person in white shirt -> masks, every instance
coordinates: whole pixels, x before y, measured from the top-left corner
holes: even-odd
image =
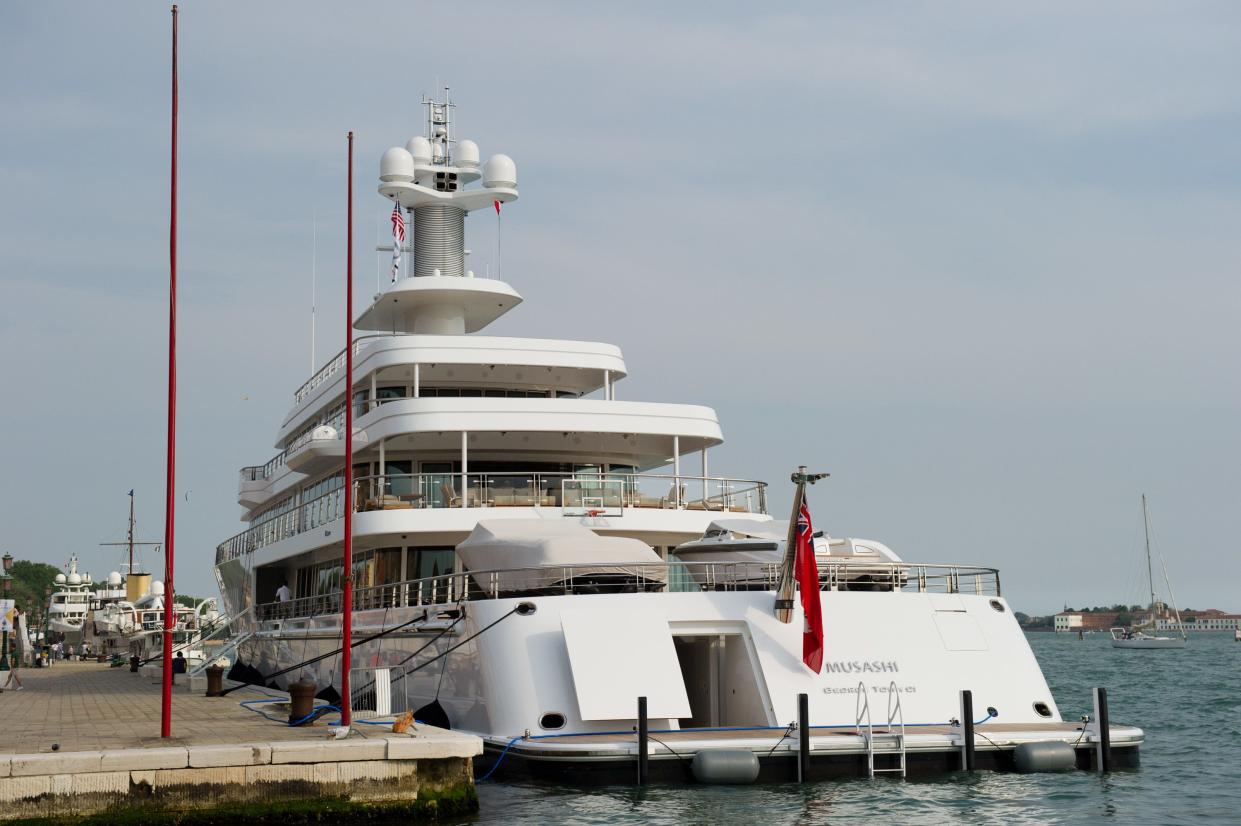
[[[281,586],[277,589],[276,594],[278,602],[283,603],[289,602],[291,599],[291,590],[290,590],[286,580],[286,582],[282,582]]]

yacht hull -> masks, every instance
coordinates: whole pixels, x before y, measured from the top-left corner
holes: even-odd
[[[1150,637],[1152,638],[1112,639],[1112,647],[1122,649],[1175,649],[1184,648],[1188,642],[1182,638]]]
[[[1010,748],[1021,736],[1089,744],[1078,724],[1064,722],[1024,635],[1003,599],[969,594],[823,592],[826,648],[823,671],[817,675],[801,662],[802,617],[786,625],[775,618],[771,591],[604,594],[496,599],[442,606],[361,611],[355,615],[354,640],[392,632],[354,647],[353,705],[359,716],[422,710],[437,701],[452,728],[480,734],[494,751],[508,746],[516,767],[539,762],[553,775],[599,764],[633,763],[631,734],[608,746],[609,737],[634,729],[638,696],[650,697],[650,730],[680,736],[746,727],[759,732],[752,750],[770,754],[771,773],[787,773],[788,750],[797,744],[785,731],[797,717],[798,694],[808,694],[811,725],[831,735],[830,742],[843,747],[846,732],[865,751],[856,729],[860,708],[874,727],[903,725],[931,736],[915,759],[927,768],[954,767],[960,739],[949,723],[960,714],[960,690],[971,689],[976,709],[996,708],[995,725],[1016,726],[1006,738]],[[296,679],[312,678],[326,698],[339,691],[339,614],[315,618],[266,622],[239,648],[237,675],[281,690]],[[846,751],[824,752],[824,772],[849,771],[857,759]],[[718,737],[692,738],[675,749],[680,754],[718,745]],[[1130,729],[1135,756],[1142,732]]]

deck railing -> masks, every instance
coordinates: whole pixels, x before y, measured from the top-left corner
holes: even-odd
[[[515,597],[649,592],[666,593],[736,591],[776,591],[781,567],[775,563],[745,562],[670,562],[628,565],[580,564],[464,572],[354,589],[355,611],[445,605],[463,602]],[[999,571],[989,567],[834,560],[819,558],[820,587],[824,591],[938,593],[958,593],[997,597],[1001,595]],[[320,616],[341,612],[340,592],[259,605],[256,614],[261,621]]]
[[[633,509],[659,509],[766,514],[767,510],[765,482],[714,477],[611,473],[535,473],[425,474],[368,475],[355,480],[353,503],[355,512],[397,509],[539,507],[559,508],[565,517],[622,517]],[[344,491],[340,488],[269,517],[217,546],[217,564],[296,535],[316,529],[343,516]]]

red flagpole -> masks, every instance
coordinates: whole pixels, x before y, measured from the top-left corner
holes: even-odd
[[[176,335],[177,201],[177,128],[178,108],[177,31],[178,8],[172,5],[171,153],[170,226],[169,246],[170,264],[167,441],[166,489],[164,605],[162,673],[161,724],[161,738],[171,737],[172,631],[175,625],[174,580],[175,494]]]
[[[352,517],[354,501],[352,486],[352,370],[353,364],[352,341],[352,317],[353,185],[353,131],[348,133],[347,261],[346,334],[345,410],[344,527],[342,632],[341,689],[341,724],[345,727],[351,726],[350,670],[351,666],[352,622]]]

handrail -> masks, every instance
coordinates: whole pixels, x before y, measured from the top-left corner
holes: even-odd
[[[866,687],[864,682],[859,681],[856,692],[857,698],[855,702],[855,730],[858,735],[862,735],[862,721],[865,720],[868,740],[873,734],[873,727],[869,708],[868,695]]]
[[[345,351],[343,347],[339,352],[305,382],[295,392],[295,405],[300,403],[310,392],[344,367],[345,359]],[[354,339],[353,344],[355,357],[359,355],[362,345],[372,339],[389,338],[399,334],[385,333],[377,333],[358,337]]]
[[[780,564],[773,562],[661,562],[608,565],[589,563],[458,572],[354,589],[355,610],[432,606],[533,594],[546,595],[641,591],[652,592],[775,590]],[[820,587],[827,591],[833,582],[842,590],[880,590],[919,593],[935,588],[947,594],[961,573],[998,583],[997,569],[943,564],[918,564],[820,559]],[[257,605],[255,616],[259,621],[311,617],[340,612],[340,591]],[[921,580],[906,575],[911,568],[921,569]]]
[[[398,508],[501,507],[563,507],[570,516],[581,502],[569,502],[562,482],[579,483],[583,491],[595,484],[619,485],[618,501],[608,503],[623,510],[629,508],[697,510],[740,513],[767,513],[766,482],[725,477],[607,472],[551,473],[542,472],[466,473],[462,492],[462,473],[374,474],[355,479],[353,504],[354,512]],[[273,543],[315,529],[342,517],[345,505],[342,486],[308,501],[267,515],[261,520],[217,545],[216,565]],[[694,498],[684,496],[684,487],[701,483],[705,495]]]

